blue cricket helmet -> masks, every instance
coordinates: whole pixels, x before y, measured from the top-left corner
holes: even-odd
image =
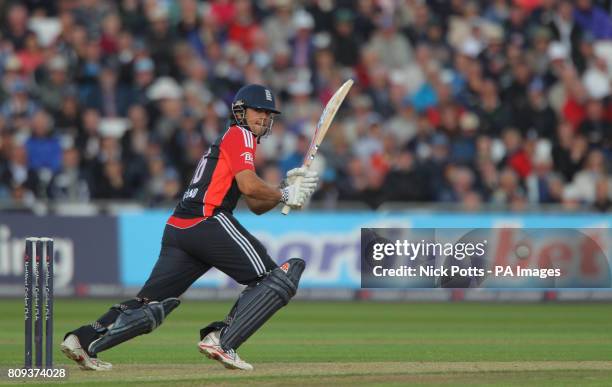
[[[239,109],[249,108],[266,110],[276,114],[281,114],[281,112],[276,109],[275,98],[271,90],[264,86],[256,84],[250,84],[241,88],[236,94],[232,103],[232,111]]]

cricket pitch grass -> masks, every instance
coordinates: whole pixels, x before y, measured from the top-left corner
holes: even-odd
[[[394,385],[595,386],[612,386],[612,305],[603,303],[563,304],[495,304],[461,303],[450,304],[390,303],[293,302],[275,316],[239,350],[241,357],[255,366],[254,372],[229,371],[198,353],[199,329],[211,321],[223,318],[231,306],[230,302],[205,302],[186,300],[157,330],[100,354],[101,359],[114,363],[110,372],[85,372],[67,360],[58,348],[66,331],[96,318],[115,302],[107,300],[70,300],[58,299],[55,310],[54,360],[56,367],[66,367],[69,376],[61,381],[37,380],[9,380],[6,369],[23,366],[24,325],[22,300],[1,300],[0,335],[0,384],[49,383],[86,386],[155,385],[159,386],[240,385]]]

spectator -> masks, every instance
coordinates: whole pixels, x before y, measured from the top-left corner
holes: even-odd
[[[351,158],[347,166],[346,176],[340,179],[338,186],[339,193],[338,200],[357,201],[365,201],[366,199],[364,193],[368,184],[367,168],[361,159],[357,158]]]
[[[119,50],[119,39],[121,28],[121,20],[118,14],[113,12],[106,15],[102,21],[100,43],[103,55],[107,56],[117,54]]]
[[[97,199],[121,199],[126,200],[132,198],[134,193],[133,191],[126,181],[123,172],[123,164],[118,160],[109,160],[102,164],[102,172],[100,176],[96,178],[96,181],[94,185],[93,197]]]
[[[497,24],[502,24],[506,21],[509,16],[510,7],[507,1],[501,0],[494,0],[485,8],[484,15],[485,19]]]
[[[152,85],[155,78],[154,72],[155,68],[154,62],[149,57],[142,57],[135,61],[134,66],[134,73],[133,96],[134,103],[143,105],[144,106],[148,106],[150,100],[148,96],[148,88]]]
[[[262,179],[269,184],[274,185],[272,186],[277,186],[281,183],[282,177],[280,170],[276,165],[272,163],[273,164],[268,164],[264,166],[262,174]]]
[[[345,137],[341,135],[332,136],[330,140],[331,147],[325,152],[326,156],[326,168],[323,174],[327,180],[327,186],[328,192],[333,192],[333,195],[337,194],[337,189],[333,185],[335,178],[339,181],[344,179],[348,176],[347,167],[353,157],[348,143]]]
[[[432,141],[432,137],[434,133],[434,129],[429,120],[426,114],[421,114],[417,116],[416,127],[416,131],[414,137],[404,146],[413,153],[419,161],[428,159],[431,155],[432,149],[431,145]]]
[[[268,161],[277,162],[286,158],[295,151],[297,141],[295,136],[287,130],[286,126],[283,120],[276,119],[271,133],[267,138],[258,145],[258,150]]]
[[[84,171],[80,167],[79,152],[74,148],[69,148],[64,150],[63,154],[61,170],[54,176],[50,183],[49,190],[49,197],[55,200],[84,202],[89,200],[90,194],[88,180],[84,175]]]
[[[64,103],[64,98],[71,92],[74,87],[71,83],[68,73],[68,64],[65,58],[61,56],[55,56],[46,63],[47,77],[37,88],[36,93],[43,107],[48,110],[52,115],[58,115]]]
[[[449,140],[444,134],[437,134],[432,137],[431,144],[431,155],[423,164],[424,173],[429,177],[428,186],[428,191],[434,200],[438,200],[437,194],[444,183],[445,179],[445,170],[449,162]]]
[[[539,136],[541,138],[551,138],[554,134],[557,123],[556,114],[549,105],[546,97],[544,94],[544,84],[541,79],[535,78],[530,84],[527,91],[528,103],[524,108],[516,111],[514,117],[514,124],[521,132],[524,135],[530,134]]]
[[[458,166],[449,166],[445,172],[445,182],[443,187],[439,191],[439,201],[461,203],[465,200],[467,195],[473,192],[474,180],[474,174],[469,168]]]
[[[554,179],[552,170],[553,164],[549,153],[545,152],[541,152],[540,154],[536,154],[532,159],[533,169],[529,176],[525,179],[526,195],[529,202],[534,203],[553,203],[558,200],[555,192],[551,192],[551,185],[550,180]]]
[[[400,144],[407,144],[415,135],[417,130],[416,119],[416,114],[413,107],[408,98],[404,98],[400,111],[389,119],[386,128],[386,132],[393,134]]]
[[[524,146],[523,138],[518,130],[514,128],[508,128],[503,132],[502,136],[506,153],[505,157],[502,164],[511,168],[518,174],[520,178],[526,178],[531,172],[531,161]]]
[[[210,14],[217,20],[219,24],[225,28],[228,27],[235,17],[236,11],[234,2],[229,0],[215,0],[211,3]]]
[[[521,61],[513,65],[512,70],[512,82],[508,88],[503,91],[503,96],[511,108],[514,113],[527,109],[528,105],[527,91],[532,79],[531,69],[529,67],[525,62]]]
[[[233,20],[230,24],[227,32],[229,40],[238,43],[247,53],[251,53],[254,47],[254,37],[260,28],[253,16],[253,12],[250,0],[238,0],[234,2],[235,14]]]
[[[568,52],[570,53],[575,64],[580,55],[580,51],[579,50],[581,41],[583,38],[583,28],[574,20],[573,7],[572,1],[566,0],[560,0],[557,5],[554,16],[548,24],[548,27],[552,34],[553,40],[561,42]]]
[[[417,90],[411,95],[411,103],[418,112],[422,112],[437,106],[439,103],[438,94],[436,91],[441,82],[440,75],[440,69],[436,63],[430,63],[427,68],[424,69],[425,80]]]
[[[496,83],[491,79],[487,79],[483,81],[480,94],[480,101],[476,110],[480,121],[480,127],[482,132],[492,136],[499,136],[503,129],[511,125],[512,119],[512,115],[506,104],[502,104],[500,100]]]
[[[271,64],[263,70],[266,83],[275,89],[279,91],[279,95],[284,99],[286,98],[288,91],[288,87],[293,76],[293,70],[291,67],[291,50],[287,43],[271,47],[272,53]]]
[[[2,101],[9,97],[12,93],[12,88],[14,83],[19,81],[23,81],[21,73],[22,66],[20,61],[16,56],[11,54],[4,58],[4,65],[1,83],[1,87]]]
[[[263,29],[269,40],[270,45],[273,49],[286,45],[290,39],[294,36],[295,32],[292,18],[293,14],[293,5],[291,0],[274,0],[272,7],[272,17],[267,17],[263,23]]]
[[[540,77],[548,72],[550,64],[547,55],[551,40],[552,34],[548,28],[540,26],[534,29],[530,36],[532,49],[526,57],[530,67],[533,71],[534,75]],[[570,59],[569,55],[570,49],[560,43],[556,43],[563,47],[564,59]]]
[[[395,111],[390,99],[389,90],[390,85],[389,78],[389,72],[384,68],[379,68],[370,73],[370,84],[366,91],[373,103],[373,110],[384,117],[388,117],[393,115]],[[427,103],[429,103],[429,99],[427,102],[419,104],[421,108]]]
[[[561,123],[557,129],[557,138],[552,150],[553,160],[556,169],[562,173],[566,181],[571,181],[575,173],[581,169],[586,157],[586,153],[588,149],[588,144],[586,140],[583,136],[575,136],[572,128],[569,123]]]
[[[80,107],[76,90],[73,88],[68,88],[65,93],[61,102],[60,110],[54,114],[54,123],[58,134],[65,135],[68,142],[74,143],[78,135],[79,122],[81,114]]]
[[[36,197],[87,198],[80,181],[85,180],[93,198],[141,199],[154,206],[175,196],[215,138],[225,127],[234,92],[247,81],[272,86],[284,113],[270,137],[260,145],[259,167],[274,174],[300,164],[322,107],[348,76],[357,81],[334,121],[334,125],[317,158],[324,182],[315,198],[332,208],[338,200],[359,200],[374,208],[386,200],[444,200],[470,211],[494,202],[517,212],[540,203],[560,203],[567,208],[609,209],[608,166],[612,164],[612,92],[605,39],[612,38],[608,1],[480,1],[332,2],[306,2],[303,7],[286,0],[259,1],[153,1],[123,0],[116,2],[90,0],[45,7],[46,16],[58,20],[61,31],[54,37],[33,34],[27,27],[36,23],[19,1],[6,4],[0,43],[0,197],[30,205]],[[109,117],[126,121],[128,129],[120,138],[99,132],[101,121]],[[30,144],[53,144],[53,158],[35,156],[41,153],[12,151],[31,137]]]
[[[580,125],[578,128],[578,132],[586,138],[590,146],[595,147],[602,147],[604,143],[609,143],[609,139],[611,138],[612,126],[609,121],[604,118],[604,110],[602,101],[595,99],[591,99],[587,102],[586,111],[586,118]]]
[[[608,97],[611,93],[611,88],[609,83],[608,65],[605,59],[594,54],[593,60],[587,64],[587,67],[582,76],[582,83],[583,83],[587,93],[590,98],[599,99]]]
[[[121,21],[121,25],[125,27],[129,31],[134,34],[137,34],[145,30],[147,21],[141,6],[140,2],[137,0],[121,0],[119,7],[119,13]]]
[[[82,167],[86,170],[86,175],[92,175],[92,170],[101,147],[101,137],[98,131],[100,123],[100,115],[95,109],[86,109],[81,116],[81,121],[79,127],[79,132],[75,140],[76,147],[80,152],[80,158]]]
[[[27,150],[24,146],[17,144],[13,144],[9,149],[8,154],[8,158],[5,165],[4,163],[4,168],[0,169],[0,181],[4,187],[6,187],[10,195],[17,187],[28,192],[33,195],[38,193],[39,180],[36,171],[29,166]]]
[[[504,31],[502,27],[498,25],[493,25],[486,33],[486,46],[483,52],[479,55],[479,59],[483,62],[483,74],[488,77],[499,79],[499,77],[503,77],[508,66],[509,59],[504,50],[505,46]]]
[[[288,41],[292,51],[291,58],[291,65],[299,69],[312,69],[314,66],[314,54],[315,48],[313,38],[311,33],[314,27],[314,19],[309,12],[302,10],[294,12],[293,22],[293,26],[296,31],[295,36]]]
[[[79,92],[82,97],[85,97],[91,93],[98,81],[102,67],[102,54],[100,46],[96,40],[89,40],[84,42],[80,51],[77,51],[78,56],[78,61],[76,73],[76,80],[79,85]]]
[[[25,36],[24,46],[22,50],[17,51],[17,57],[21,64],[24,75],[28,76],[34,72],[44,61],[44,54],[39,44],[37,35],[33,32],[27,32]]]
[[[39,109],[38,105],[30,98],[27,84],[21,80],[15,80],[10,89],[11,97],[4,102],[0,108],[0,111],[4,119],[13,127],[20,128],[25,124],[24,120],[30,120]]]
[[[167,12],[158,5],[149,16],[149,29],[146,36],[147,46],[150,50],[151,57],[155,63],[157,75],[167,75],[176,74],[172,57],[172,51],[176,42],[176,36],[169,22]]]
[[[28,34],[31,32],[27,26],[28,20],[28,13],[27,9],[23,4],[17,3],[12,3],[8,10],[6,20],[7,22],[3,29],[2,34],[12,45],[16,51],[23,49],[25,47]]]
[[[594,205],[595,210],[602,212],[608,212],[612,207],[612,201],[610,193],[610,183],[607,179],[603,178],[596,181],[596,189]]]
[[[597,5],[593,4],[592,0],[577,0],[574,12],[574,17],[577,23],[585,30],[590,32],[597,39],[608,39],[612,38],[612,22],[610,19],[610,15]]]
[[[528,11],[520,6],[511,7],[509,15],[504,24],[505,32],[504,34],[510,42],[514,42],[520,46],[525,46],[527,42],[526,34],[529,21],[528,15]]]
[[[156,81],[148,90],[147,95],[149,99],[156,102],[156,111],[160,115],[155,118],[156,123],[154,127],[154,132],[157,133],[161,141],[165,142],[170,139],[179,126],[182,113],[182,108],[181,104],[183,95],[183,91],[180,85],[171,77],[159,77]]]
[[[495,191],[496,191],[499,184],[499,174],[494,162],[489,159],[480,159],[477,164],[476,169],[478,176],[477,187],[478,191],[481,195],[481,198],[488,201],[492,198]]]
[[[349,67],[353,67],[358,63],[359,43],[357,35],[354,32],[353,20],[354,16],[352,11],[348,9],[338,9],[335,14],[335,22],[332,41],[332,48],[335,57],[340,65]]]
[[[51,126],[51,118],[45,111],[41,110],[35,114],[32,120],[32,136],[26,141],[25,145],[28,155],[28,165],[33,169],[39,172],[44,169],[48,169],[53,173],[57,173],[61,168],[62,151],[58,137],[54,135]]]
[[[142,105],[133,105],[129,108],[128,117],[130,124],[128,129],[124,133],[121,140],[121,145],[125,156],[129,159],[137,157],[144,157],[148,145],[151,138],[149,119],[146,111]]]
[[[296,147],[294,151],[281,160],[279,165],[281,170],[282,175],[285,175],[288,170],[299,167],[302,163],[305,155],[308,150],[309,140],[303,135],[299,135],[297,141]]]
[[[258,71],[262,71],[270,65],[272,61],[272,56],[270,52],[270,47],[269,40],[263,29],[258,28],[253,32],[252,43],[252,47],[250,51],[252,60],[249,65],[255,67]]]
[[[479,211],[482,207],[482,199],[480,194],[474,191],[471,191],[466,193],[463,197],[462,204],[462,209],[467,212],[475,212]]]
[[[85,98],[85,107],[96,109],[102,117],[122,117],[126,116],[129,106],[134,102],[130,91],[118,83],[117,74],[117,68],[112,66],[103,66],[100,71],[98,83],[90,88]]]
[[[596,57],[594,44],[597,43],[593,37],[590,33],[584,33],[581,40],[578,43],[577,53],[573,60],[575,66],[577,70],[580,74],[584,74],[588,66],[594,61]]]
[[[479,127],[479,122],[478,118],[474,113],[468,112],[464,112],[459,119],[459,130],[453,137],[451,149],[451,159],[458,164],[465,165],[470,165],[476,152],[476,137]]]
[[[588,97],[587,92],[584,86],[573,69],[569,69],[564,73],[563,88],[564,86],[565,99],[561,108],[561,118],[569,122],[575,130],[582,121],[585,117],[586,113],[584,108],[584,104]]]
[[[605,160],[602,152],[598,150],[591,150],[587,156],[584,169],[575,174],[571,184],[565,187],[563,199],[583,203],[594,204],[596,197],[597,183],[600,179],[604,179],[609,183],[606,173],[605,164]]]
[[[343,82],[336,68],[336,59],[331,49],[327,48],[320,48],[315,53],[315,71],[311,78],[311,82],[314,86],[315,93],[323,104],[327,103],[335,92]]]
[[[78,4],[74,9],[75,19],[78,24],[86,26],[89,36],[100,36],[101,24],[104,18],[104,16],[108,11],[110,4],[106,2],[91,0],[85,0],[78,3]]]
[[[357,1],[356,12],[354,23],[354,30],[360,42],[368,42],[376,29],[376,27],[373,21],[372,15],[376,15],[379,13],[378,4],[373,1]]]
[[[368,119],[367,125],[363,127],[363,131],[357,135],[358,137],[353,146],[353,152],[355,156],[367,161],[372,160],[372,158],[383,153],[383,134],[381,126],[381,117],[377,114],[372,114]]]
[[[499,179],[499,186],[496,191],[492,195],[492,203],[504,206],[510,206],[519,196],[519,198],[523,196],[523,191],[519,184],[519,178],[517,173],[513,169],[505,168],[500,172]]]
[[[396,69],[401,68],[410,62],[412,58],[412,52],[410,43],[403,35],[396,33],[396,27],[393,15],[387,14],[381,14],[377,16],[378,28],[369,40],[368,45],[381,61],[384,66],[389,69]]]
[[[563,199],[564,180],[561,176],[555,173],[556,174],[550,174],[547,180],[548,184],[547,193],[548,191],[548,201],[545,201],[545,203],[558,204],[562,203]]]
[[[172,164],[177,166],[182,169],[187,162],[186,155],[184,151],[190,143],[204,143],[204,139],[202,134],[199,129],[202,123],[199,117],[193,111],[186,111],[183,115],[180,123],[169,139],[165,148],[165,153],[172,162]]]
[[[383,200],[388,201],[404,201],[409,202],[420,201],[424,201],[428,199],[429,192],[427,192],[426,177],[415,161],[415,157],[410,151],[404,150],[398,154],[393,163],[389,172],[386,176],[384,181],[382,190],[383,194]]]
[[[309,98],[312,92],[312,86],[307,80],[299,80],[289,85],[288,91],[290,96],[289,100],[283,109],[283,116],[288,118],[287,122],[287,126],[290,131],[298,135],[311,132],[307,125],[313,120],[318,119],[321,107]]]
[[[414,46],[428,39],[428,31],[430,24],[439,23],[439,20],[435,20],[426,4],[418,2],[408,5],[406,12],[407,25],[404,29],[405,34],[409,38],[412,45]]]
[[[144,201],[150,205],[154,205],[167,202],[176,199],[179,189],[178,176],[175,170],[167,166],[161,158],[158,157],[148,160],[148,175],[144,190]]]

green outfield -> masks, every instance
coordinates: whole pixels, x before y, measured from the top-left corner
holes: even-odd
[[[475,304],[471,303],[439,304],[295,302],[280,312],[239,350],[241,356],[255,366],[254,372],[228,371],[199,354],[196,346],[199,328],[213,320],[223,318],[231,303],[187,301],[156,331],[103,353],[101,357],[115,365],[111,372],[83,372],[65,359],[57,347],[65,331],[98,317],[112,301],[56,300],[55,327],[55,360],[57,365],[67,367],[70,376],[61,384],[96,385],[151,385],[168,386],[212,384],[315,385],[406,385],[493,385],[608,386],[612,384],[612,304]],[[0,383],[24,383],[7,379],[6,369],[23,365],[23,306],[21,300],[2,300],[0,323]]]

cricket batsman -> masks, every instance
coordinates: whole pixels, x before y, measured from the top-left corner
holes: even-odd
[[[215,267],[246,287],[240,295],[224,321],[213,322],[200,330],[199,352],[230,369],[253,370],[252,365],[241,359],[235,351],[277,311],[288,303],[295,294],[305,265],[302,259],[292,258],[278,267],[261,243],[242,226],[232,214],[240,197],[244,196],[249,209],[256,214],[263,214],[282,202],[294,209],[300,209],[315,190],[318,182],[318,173],[301,168],[290,170],[279,188],[271,186],[257,176],[254,166],[256,147],[260,140],[270,132],[277,110],[273,93],[264,86],[252,84],[239,89],[232,103],[232,122],[202,157],[184,194],[165,226],[159,256],[150,276],[136,297],[114,305],[96,321],[67,333],[61,345],[62,352],[86,370],[110,370],[113,365],[98,358],[97,354],[142,334],[153,332],[180,303],[179,297],[199,278],[211,268]]]

